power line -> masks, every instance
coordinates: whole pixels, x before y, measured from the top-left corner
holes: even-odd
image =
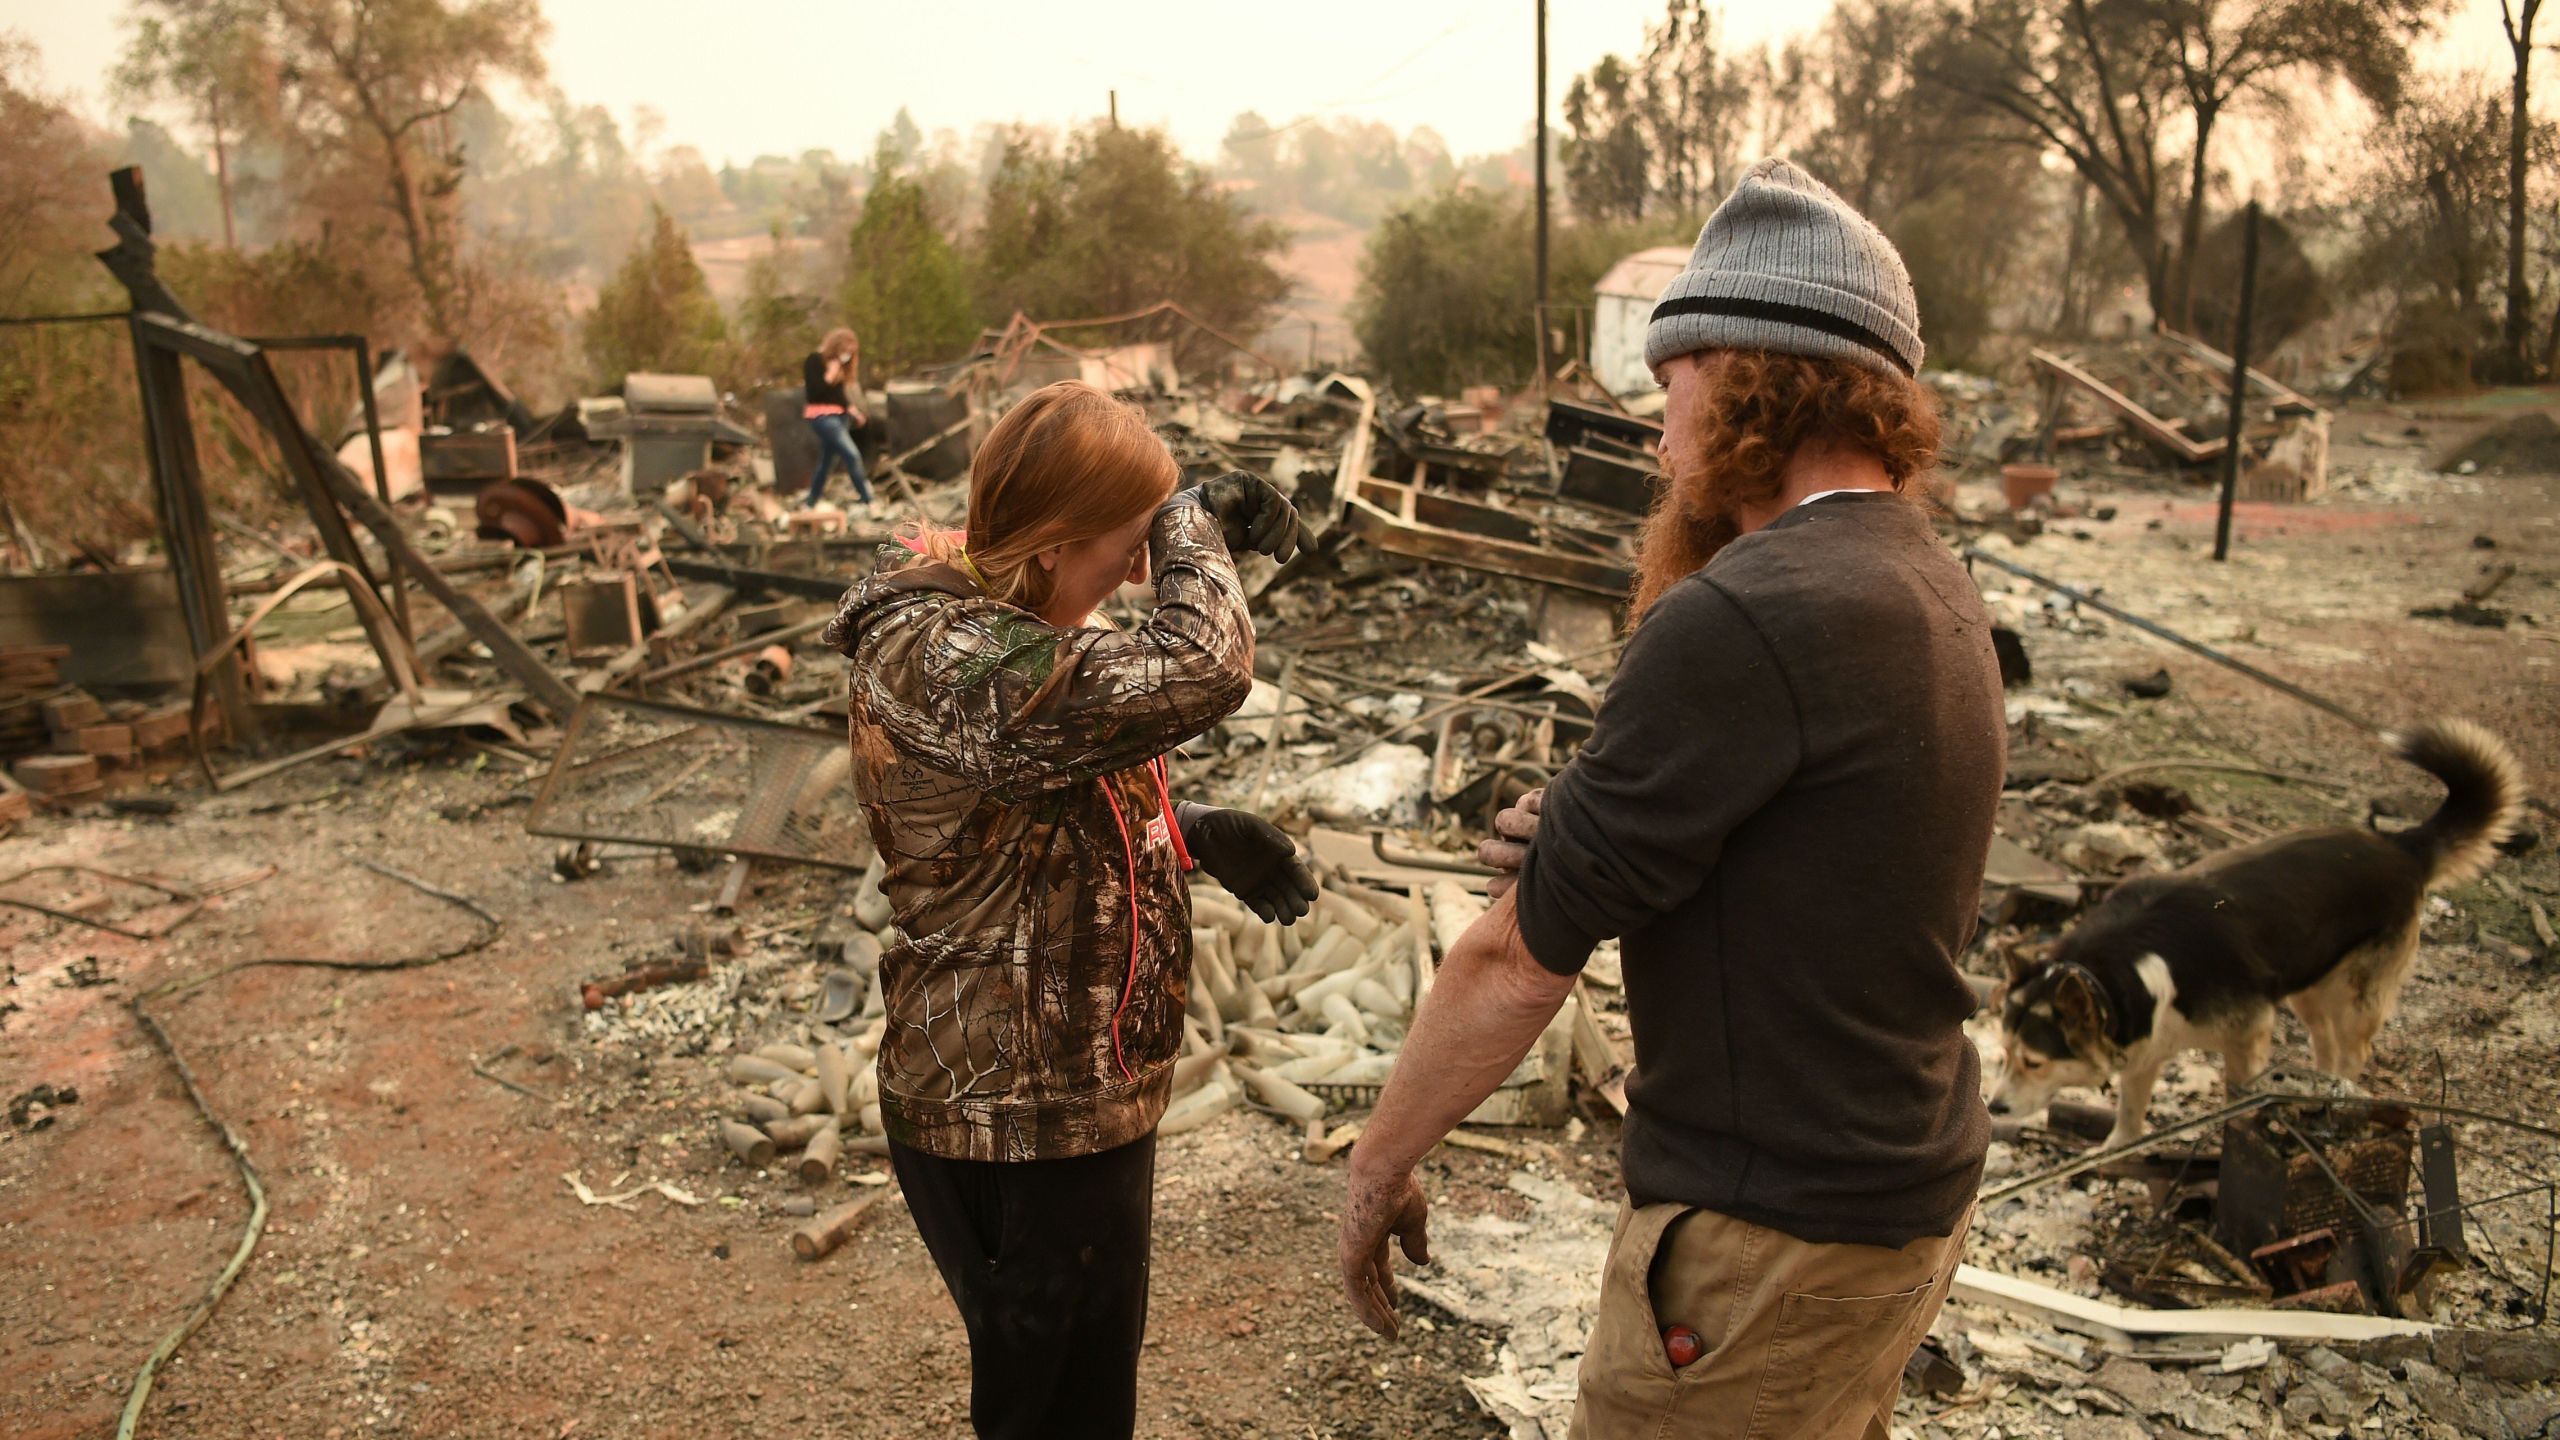
[[[0,326],[13,327],[102,322],[128,319],[131,312],[126,311],[50,315],[8,316],[0,317]]]

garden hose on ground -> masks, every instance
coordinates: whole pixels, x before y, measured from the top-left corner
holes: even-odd
[[[357,861],[369,869],[471,913],[481,924],[481,932],[464,943],[424,956],[385,961],[363,961],[320,958],[270,957],[242,961],[196,976],[166,982],[136,996],[130,1004],[139,1023],[175,1068],[187,1095],[207,1125],[217,1133],[234,1160],[252,1208],[235,1252],[185,1318],[158,1343],[137,1373],[117,1427],[116,1440],[133,1440],[159,1370],[210,1316],[247,1263],[263,1233],[268,1211],[266,1196],[244,1141],[210,1106],[191,1069],[164,1027],[148,1008],[152,1001],[183,994],[247,969],[274,966],[372,972],[416,969],[459,958],[487,947],[501,932],[501,921],[475,901],[369,859]]]

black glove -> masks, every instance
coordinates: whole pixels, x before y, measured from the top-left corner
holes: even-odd
[[[1239,810],[1184,803],[1176,805],[1176,818],[1185,846],[1195,862],[1265,921],[1292,924],[1306,913],[1319,892],[1314,878],[1297,857],[1294,843],[1286,833],[1261,817]]]
[[[1268,482],[1246,471],[1231,471],[1178,492],[1170,503],[1199,503],[1217,522],[1231,557],[1258,551],[1284,564],[1297,554],[1299,518],[1289,499]]]

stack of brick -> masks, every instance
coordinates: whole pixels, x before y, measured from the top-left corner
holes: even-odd
[[[103,704],[83,691],[72,689],[43,701],[43,713],[56,753],[92,756],[103,761],[130,763],[137,755],[131,725],[113,720]]]
[[[184,750],[189,732],[188,711],[185,704],[157,707],[136,707],[129,719],[135,746],[145,755],[156,756],[175,753]]]
[[[147,756],[165,756],[183,751],[188,735],[187,707],[183,704],[154,706],[132,701],[101,702],[79,689],[64,689],[43,699],[38,707],[53,753],[86,755],[112,764],[132,764]]]
[[[103,788],[98,759],[88,754],[38,754],[20,758],[11,767],[11,774],[36,802],[54,806],[68,805]]]
[[[62,646],[0,645],[0,759],[45,749],[52,735],[45,719],[44,703],[62,690],[58,667],[70,651]]]
[[[60,806],[87,797],[103,788],[105,767],[183,755],[189,738],[188,705],[120,700],[105,702],[79,688],[61,683],[61,663],[71,654],[68,646],[0,645],[0,763],[15,780],[0,784],[0,834],[37,806]]]

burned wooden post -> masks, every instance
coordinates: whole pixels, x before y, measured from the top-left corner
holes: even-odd
[[[2229,407],[2229,431],[2224,456],[2224,472],[2218,512],[2214,558],[2218,563],[2228,559],[2233,510],[2241,465],[2249,379],[2248,356],[2250,342],[2259,224],[2259,206],[2253,199],[2245,211],[2241,288],[2235,327]]]
[[[142,172],[129,166],[110,175],[116,210],[110,222],[119,242],[96,256],[127,289],[132,313],[128,320],[157,510],[193,655],[200,662],[220,650],[228,636],[228,603],[195,444],[181,360],[147,342],[140,315],[146,311],[178,312],[177,303],[156,276],[150,215]],[[219,666],[212,677],[213,695],[229,735],[246,738],[255,731],[243,661],[236,657]]]

